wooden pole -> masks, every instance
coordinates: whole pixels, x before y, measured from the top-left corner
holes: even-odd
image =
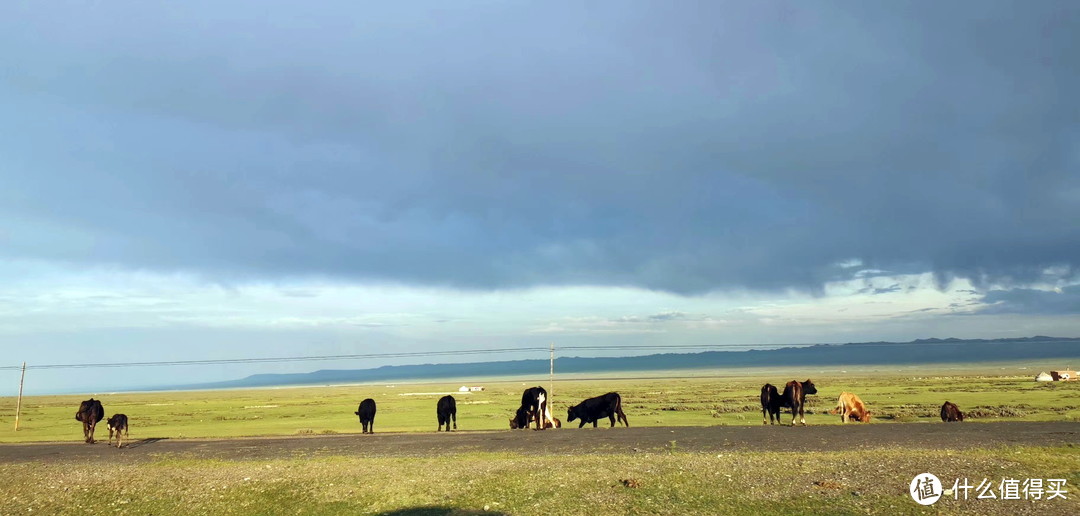
[[[25,376],[26,366],[26,362],[22,362],[22,366],[19,389],[15,419],[15,431],[19,431],[19,422],[21,411],[21,405],[23,394],[23,389]]]
[[[552,341],[550,344],[550,366],[549,375],[548,406],[551,407],[551,400],[553,397],[553,380],[554,358],[554,346]]]

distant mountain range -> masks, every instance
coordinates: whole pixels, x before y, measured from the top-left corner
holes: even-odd
[[[794,366],[924,364],[1044,359],[1056,358],[1080,360],[1080,338],[1064,338],[1037,336],[1015,339],[974,340],[953,338],[941,339],[920,339],[907,343],[877,342],[814,345],[763,350],[733,351],[712,351],[696,353],[673,353],[623,357],[558,357],[555,361],[555,370],[560,373],[641,372],[648,371],[731,368],[773,366],[777,367]],[[321,370],[308,373],[282,374],[258,374],[237,380],[171,387],[173,389],[211,389],[330,384],[454,378],[511,376],[547,374],[550,361],[543,359],[523,360],[465,363],[386,366],[371,369]]]

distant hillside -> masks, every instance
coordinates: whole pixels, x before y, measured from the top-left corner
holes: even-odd
[[[919,364],[1059,358],[1080,358],[1080,338],[1061,338],[1037,336],[1028,338],[988,340],[938,339],[922,339],[906,343],[880,342],[817,345],[764,350],[734,351],[717,351],[677,354],[657,354],[641,356],[588,358],[578,357],[558,357],[554,368],[561,373],[588,373],[772,366],[791,366]],[[210,389],[298,385],[308,385],[472,377],[513,376],[535,374],[548,371],[548,360],[525,360],[447,364],[427,364],[379,367],[371,369],[328,370],[291,374],[258,374],[237,380],[172,387],[178,389]]]

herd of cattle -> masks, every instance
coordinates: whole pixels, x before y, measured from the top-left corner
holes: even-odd
[[[791,409],[793,427],[797,417],[802,425],[806,425],[804,410],[807,395],[818,394],[815,386],[810,379],[803,382],[787,381],[782,392],[767,382],[761,389],[760,398],[764,424],[780,423],[781,409]],[[542,386],[527,388],[522,395],[520,406],[509,420],[510,429],[526,429],[535,423],[535,429],[561,428],[561,421],[551,415],[547,392]],[[587,399],[567,409],[567,423],[580,419],[579,429],[592,422],[594,429],[600,419],[608,418],[611,428],[619,421],[629,428],[628,420],[622,410],[621,396],[614,391],[603,395]],[[857,395],[843,391],[839,396],[836,408],[829,410],[830,414],[840,414],[842,423],[851,421],[869,422],[872,414]],[[105,411],[100,401],[92,398],[81,403],[75,419],[83,423],[85,443],[94,443],[95,425],[104,418]],[[456,417],[457,413],[456,401],[450,394],[438,399],[436,410],[438,422],[437,431],[457,429]],[[376,402],[369,397],[360,403],[356,412],[362,427],[362,433],[374,433],[374,421],[376,413]],[[107,420],[110,446],[115,432],[118,447],[122,447],[121,434],[128,436],[128,417],[124,414],[115,414]],[[943,422],[963,422],[964,415],[954,403],[946,401],[941,408],[940,415]]]

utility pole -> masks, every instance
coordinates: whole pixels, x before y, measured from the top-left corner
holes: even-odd
[[[22,365],[19,389],[15,419],[15,431],[18,431],[19,427],[19,421],[21,410],[21,403],[23,395],[23,388],[25,376],[26,366],[25,360]]]
[[[549,398],[549,407],[551,406],[550,401],[553,396],[553,381],[554,359],[554,345],[552,341],[550,344],[550,359],[549,382],[548,396]]]

